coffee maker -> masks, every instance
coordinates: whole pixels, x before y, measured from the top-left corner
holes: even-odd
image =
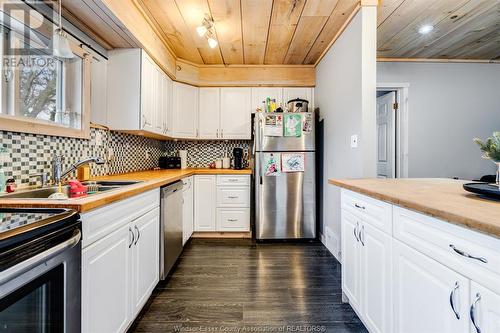
[[[241,148],[234,148],[233,151],[233,157],[234,165],[234,169],[239,170],[240,170],[244,168],[243,163],[243,149]]]

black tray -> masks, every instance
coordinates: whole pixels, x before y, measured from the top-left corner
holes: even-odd
[[[467,183],[463,185],[463,187],[466,191],[474,193],[493,198],[500,199],[500,190],[498,186],[499,185],[487,183]]]

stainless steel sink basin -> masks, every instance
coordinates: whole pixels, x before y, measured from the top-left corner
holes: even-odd
[[[26,199],[47,199],[53,194],[58,192],[58,186],[50,186],[52,187],[47,187],[28,190],[22,190],[12,193],[0,195],[0,199],[17,199],[21,198]],[[84,182],[81,184],[89,186],[87,187],[93,191],[91,192],[89,191],[86,195],[82,196],[74,197],[77,198],[86,197],[90,195],[98,194],[112,190],[118,189],[127,186],[139,183],[139,181],[96,181],[92,182]],[[67,185],[62,186],[62,193],[69,197],[71,196],[69,192],[70,187]]]

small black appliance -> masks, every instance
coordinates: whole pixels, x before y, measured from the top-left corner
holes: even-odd
[[[164,156],[159,158],[159,167],[163,169],[180,169],[181,167],[181,158],[177,156]]]
[[[239,170],[243,169],[244,168],[243,163],[243,149],[241,148],[234,148],[233,151],[234,169]]]

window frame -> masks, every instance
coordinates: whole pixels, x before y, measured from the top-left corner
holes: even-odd
[[[45,135],[69,137],[86,139],[90,139],[90,112],[91,108],[90,91],[91,67],[91,57],[90,53],[84,50],[81,46],[70,39],[69,41],[72,52],[78,57],[82,59],[81,105],[81,128],[71,128],[63,125],[48,121],[9,114],[0,113],[0,130],[7,131],[28,133]],[[2,93],[0,105],[4,110],[9,108]],[[2,35],[0,49],[2,55],[4,54],[3,50],[5,45],[3,36]],[[4,89],[5,82],[2,77],[0,81],[0,88]],[[3,67],[0,63],[1,74],[3,77]],[[14,93],[19,94],[18,89],[14,89]]]

